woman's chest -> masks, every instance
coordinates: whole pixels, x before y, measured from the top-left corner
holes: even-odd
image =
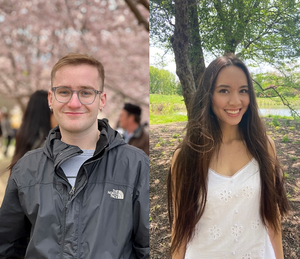
[[[227,176],[232,176],[242,168],[246,165],[248,164],[252,157],[252,156],[247,149],[245,145],[241,142],[236,141],[238,142],[228,145],[226,145],[222,144],[217,154],[213,155],[213,156],[210,163],[210,168],[222,175]]]

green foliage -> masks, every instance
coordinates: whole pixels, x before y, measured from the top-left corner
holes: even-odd
[[[176,95],[166,95],[154,94],[150,94],[149,97],[150,106],[151,104],[168,103],[183,105],[181,106],[184,107],[184,101],[182,96]]]
[[[300,40],[299,33],[300,29],[298,25],[299,15],[299,3],[291,0],[260,0],[248,1],[244,0],[220,1],[205,0],[201,1],[197,1],[198,19],[198,24],[191,24],[191,31],[196,25],[199,32],[203,49],[208,52],[220,55],[226,52],[240,53],[243,58],[253,60],[261,61],[262,60],[272,63],[277,60],[289,59],[300,55]],[[175,5],[174,1],[168,0],[152,0],[150,3],[150,23],[151,27],[150,34],[153,43],[160,46],[170,46],[170,39],[174,32]]]
[[[289,201],[290,200],[291,202],[292,198],[292,195],[288,192],[287,191],[286,195]]]
[[[158,46],[163,47],[167,47],[170,43],[169,39],[174,32],[174,25],[172,21],[174,18],[175,11],[174,7],[174,3],[170,0],[153,0],[149,1],[150,7],[150,37]]]
[[[298,71],[300,65],[294,64],[290,64],[290,67],[283,66],[280,71],[270,73],[262,73],[253,75],[253,79],[260,84],[263,89],[269,89],[264,92],[257,84],[253,84],[255,88],[257,97],[277,97],[277,93],[269,86],[275,86],[276,91],[280,94],[286,98],[290,98],[297,102],[299,106],[300,102],[299,98],[300,96],[300,74]],[[278,99],[274,101],[280,102],[282,100]]]
[[[183,96],[183,94],[182,87],[180,82],[179,81],[176,85],[176,93],[181,96]]]
[[[289,138],[287,134],[285,134],[282,139],[282,142],[287,143],[285,142],[289,142],[290,139]]]
[[[270,114],[266,116],[266,117],[278,119],[290,120],[294,120],[295,119],[291,116],[287,116],[273,115]]]
[[[177,91],[177,86],[175,80],[175,75],[167,70],[163,69],[160,69],[150,65],[149,70],[149,90],[150,94],[175,94]]]
[[[276,127],[280,126],[282,125],[278,122],[277,118],[273,118],[272,120],[272,124]]]

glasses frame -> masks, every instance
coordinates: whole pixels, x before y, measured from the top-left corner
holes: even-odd
[[[83,91],[87,90],[87,89],[82,89],[77,91],[73,90],[71,90],[71,89],[67,87],[62,86],[60,87],[52,87],[51,89],[54,93],[55,98],[58,102],[63,103],[67,103],[72,99],[74,91],[77,95],[77,97],[80,103],[84,105],[89,105],[93,103],[95,101],[97,94],[101,94],[104,92],[100,91],[90,88],[88,88],[88,90],[91,90],[95,93],[95,95],[93,101],[89,103],[83,103],[80,98],[79,95],[80,92]],[[59,89],[66,89],[70,91],[71,91],[71,95],[68,101],[59,101],[56,96],[56,90]]]

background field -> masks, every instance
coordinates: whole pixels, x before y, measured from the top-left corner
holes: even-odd
[[[150,94],[150,125],[154,125],[174,122],[178,122],[187,121],[186,108],[183,97],[178,95],[168,95],[154,94]],[[283,105],[278,96],[273,98],[257,98],[259,108],[268,109],[287,109],[287,107]],[[300,98],[288,98],[287,100],[292,104],[295,109],[300,109]],[[284,117],[287,119],[294,119],[291,117]],[[278,119],[281,116],[277,116]]]

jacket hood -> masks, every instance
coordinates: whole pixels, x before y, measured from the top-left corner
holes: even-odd
[[[61,141],[62,136],[58,125],[50,131],[44,145],[43,150],[47,156],[55,161],[62,152],[66,152],[77,153],[79,154],[83,152],[79,147],[67,144]],[[98,128],[100,132],[100,137],[97,143],[96,148],[94,155],[95,156],[104,151],[104,153],[118,146],[126,144],[119,133],[110,127],[107,119],[98,120]]]

